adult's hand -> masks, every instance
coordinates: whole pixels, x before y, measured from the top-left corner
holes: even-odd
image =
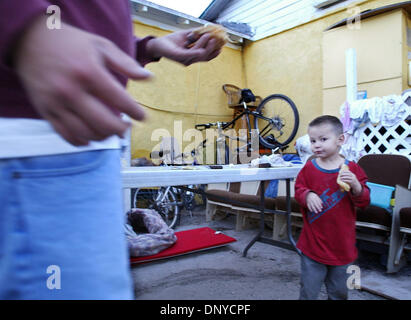
[[[111,41],[81,30],[66,24],[62,24],[62,28],[51,30],[47,28],[46,17],[39,17],[30,26],[20,40],[14,52],[15,69],[34,106],[40,115],[50,122],[56,131],[71,144],[79,146],[86,145],[93,140],[99,141],[113,135],[122,136],[130,124],[123,121],[110,110],[108,106],[113,107],[137,120],[144,120],[144,111],[126,91],[126,90],[109,71],[113,71],[133,79],[145,79],[152,75],[133,59],[118,48]]]
[[[211,38],[209,33],[205,33],[199,37],[191,48],[187,48],[188,40],[195,36],[191,30],[186,31],[178,31],[162,37],[152,39],[147,44],[147,50],[155,58],[164,57],[175,61],[181,63],[186,66],[190,65],[196,62],[207,61],[212,60],[220,54],[222,47],[218,47],[215,39]]]

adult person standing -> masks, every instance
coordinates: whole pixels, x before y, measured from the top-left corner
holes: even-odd
[[[44,0],[2,0],[0,4],[0,252],[0,299],[133,299],[133,291],[129,268],[128,253],[123,229],[122,194],[120,167],[120,140],[130,124],[121,119],[120,114],[124,113],[136,120],[144,120],[144,111],[125,90],[127,79],[144,80],[152,75],[143,66],[164,57],[186,65],[215,58],[222,49],[208,33],[196,37],[191,31],[176,32],[163,37],[148,37],[140,39],[133,36],[129,0],[48,1]],[[48,9],[51,4],[61,11],[61,28],[50,29]],[[196,41],[193,47],[187,48],[188,39]]]

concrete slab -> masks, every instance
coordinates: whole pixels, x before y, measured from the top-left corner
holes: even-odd
[[[297,253],[262,243],[256,243],[248,252],[247,258],[242,256],[242,252],[251,239],[255,236],[257,229],[235,231],[235,217],[231,215],[219,221],[205,222],[204,211],[194,213],[193,218],[184,213],[180,226],[176,230],[178,231],[207,226],[220,231],[238,240],[236,242],[223,247],[163,260],[133,266],[131,270],[135,287],[136,300],[291,300],[299,299],[300,260]],[[384,298],[365,291],[355,290],[350,290],[349,298],[353,300],[379,300]],[[373,268],[368,264],[362,275],[371,277],[371,271],[376,275],[382,274],[381,270]],[[328,298],[324,286],[321,291],[319,299],[323,300]],[[387,283],[384,287],[390,287],[394,283]],[[269,229],[266,236],[270,236]]]
[[[386,268],[380,261],[381,255],[374,253],[361,250],[357,264],[361,267],[361,285],[363,289],[373,293],[378,294],[389,299],[407,300],[411,300],[411,264],[409,263],[404,266],[399,272],[390,274],[386,273]]]
[[[361,286],[366,290],[372,291],[378,293],[387,297],[387,298],[401,300],[411,300],[411,278],[405,280],[404,282],[404,277],[398,275],[392,274],[385,274],[380,271],[371,270],[364,273],[361,277]]]

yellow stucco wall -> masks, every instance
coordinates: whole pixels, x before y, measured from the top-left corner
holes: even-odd
[[[244,50],[245,76],[247,85],[259,95],[264,97],[272,93],[282,93],[290,97],[297,105],[300,116],[300,125],[297,138],[305,134],[310,120],[324,113],[323,98],[323,33],[326,28],[343,19],[352,16],[354,12],[341,9],[321,18],[256,42],[250,43]],[[378,1],[359,1],[353,5],[359,6],[361,12],[368,9],[372,9],[399,2],[397,1],[376,0]]]
[[[229,83],[243,87],[243,76],[241,51],[226,46],[217,58],[209,62],[197,63],[187,67],[166,59],[162,59],[157,63],[151,63],[146,66],[155,76],[147,82],[129,81],[128,90],[135,99],[142,104],[148,116],[145,122],[133,122],[131,145],[132,158],[147,157],[154,147],[159,144],[160,136],[155,136],[156,140],[152,141],[152,134],[161,133],[158,129],[165,129],[172,135],[179,139],[182,151],[194,141],[194,136],[190,141],[185,141],[179,132],[185,133],[187,129],[192,129],[196,123],[201,123],[231,120],[233,111],[227,107],[227,98],[222,89],[222,84]],[[141,38],[148,35],[161,36],[168,34],[168,32],[160,29],[135,22],[134,27],[135,34]]]
[[[404,57],[408,61],[407,46],[406,15],[403,10],[398,9],[367,18],[356,27],[341,27],[325,32],[323,38],[323,112],[339,116],[340,107],[346,96],[345,51],[353,47],[356,51],[357,69],[357,80],[358,90],[366,90],[368,98],[384,96],[394,94],[400,95],[402,91],[406,89],[404,81],[407,77],[407,71],[404,67]]]

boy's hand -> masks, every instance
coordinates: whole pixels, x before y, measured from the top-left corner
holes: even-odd
[[[310,212],[319,213],[322,211],[323,207],[323,203],[321,199],[317,194],[313,192],[309,192],[307,195],[307,200],[306,198],[307,204],[307,206]]]
[[[190,65],[196,62],[211,60],[218,56],[221,51],[222,47],[216,47],[216,40],[211,38],[209,33],[202,34],[195,43],[193,47],[187,49],[187,41],[193,33],[191,29],[187,31],[180,31],[161,37],[150,40],[147,44],[147,51],[154,57],[165,57],[180,63],[186,66]]]
[[[102,140],[113,135],[122,136],[130,124],[123,121],[110,110],[108,106],[115,108],[137,120],[141,120],[145,117],[143,110],[126,91],[126,90],[110,72],[111,71],[133,79],[147,79],[151,74],[109,40],[92,34],[66,24],[62,24],[62,28],[57,30],[48,30],[46,23],[46,17],[42,16],[37,19],[27,28],[13,54],[15,69],[31,101],[38,113],[48,120],[59,134],[70,143],[77,146],[86,145],[92,140]]]
[[[342,171],[340,177],[341,181],[342,181],[350,185],[351,187],[351,191],[353,195],[358,195],[361,193],[362,189],[362,187],[355,174],[350,171]]]

